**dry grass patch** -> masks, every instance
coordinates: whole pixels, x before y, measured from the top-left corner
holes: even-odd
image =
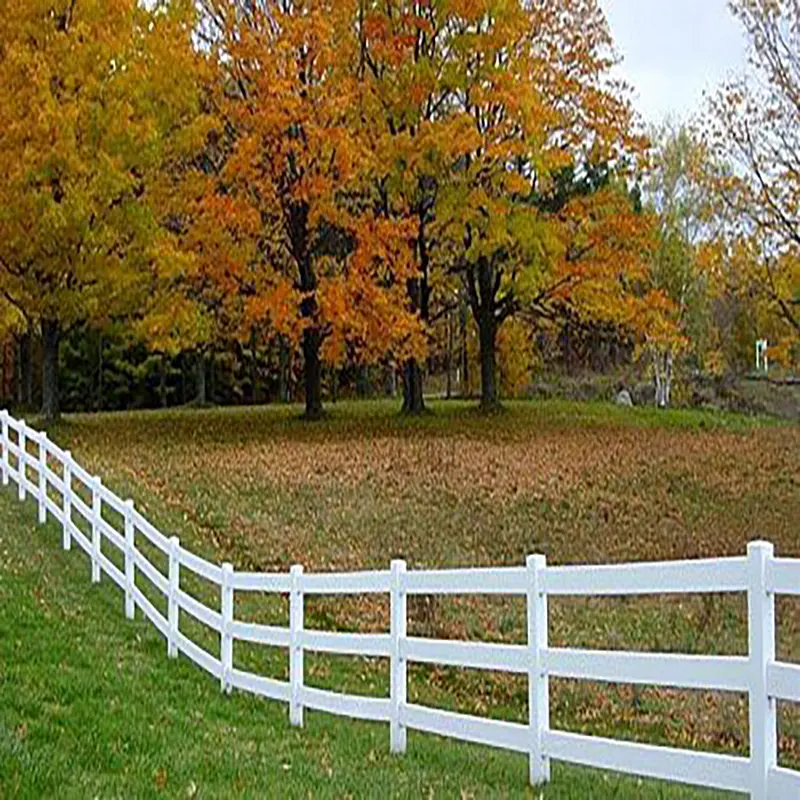
[[[350,406],[318,426],[306,426],[279,409],[126,415],[73,419],[59,434],[83,461],[150,508],[153,520],[166,532],[176,532],[208,555],[246,569],[284,570],[297,561],[310,570],[386,568],[392,557],[405,557],[412,568],[522,564],[527,553],[544,552],[551,563],[588,563],[741,555],[752,538],[770,539],[782,555],[800,555],[800,427],[775,427],[734,417],[640,411],[560,404],[518,405],[497,419],[481,420],[458,405],[438,406],[435,415],[417,422],[398,420],[385,404]],[[746,615],[743,598],[694,597],[564,601],[552,604],[551,640],[560,645],[701,653],[746,653]],[[746,715],[742,698],[713,693],[691,693],[558,682],[553,689],[554,719],[572,729],[730,751],[747,749]],[[419,635],[524,641],[524,607],[519,601],[478,598],[422,598],[411,607],[411,629]],[[412,691],[435,703],[522,719],[526,710],[524,684],[507,676],[428,668],[416,671]],[[314,626],[377,631],[388,625],[385,601],[366,598],[309,600],[308,616]],[[800,660],[800,603],[780,602],[779,649],[783,657]],[[782,714],[782,758],[800,764],[800,715],[788,707]],[[365,664],[355,671],[357,684],[382,686],[381,664]],[[325,659],[314,668],[326,678]]]

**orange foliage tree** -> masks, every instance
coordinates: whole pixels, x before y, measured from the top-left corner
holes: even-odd
[[[482,404],[489,409],[498,403],[495,350],[498,330],[511,315],[522,314],[533,320],[567,304],[612,321],[624,314],[623,292],[633,284],[646,217],[634,214],[621,180],[581,197],[559,197],[558,179],[577,164],[619,163],[643,144],[631,134],[631,110],[607,76],[612,63],[609,33],[595,0],[523,3],[450,1],[373,3],[353,0],[290,4],[204,0],[206,40],[219,56],[220,171],[211,176],[198,214],[212,213],[222,194],[233,217],[257,212],[259,232],[254,252],[233,266],[227,258],[212,259],[207,274],[237,285],[244,320],[268,324],[277,333],[303,343],[307,416],[321,412],[321,360],[338,362],[355,353],[372,361],[387,353],[405,360],[405,409],[422,410],[422,377],[417,357],[425,352],[425,326],[457,296],[456,283],[466,292],[481,338]]]
[[[218,57],[220,81],[216,100],[219,146],[224,158],[218,173],[209,177],[199,213],[210,213],[223,195],[231,215],[253,217],[257,220],[253,251],[248,257],[217,264],[217,281],[234,281],[241,298],[244,323],[268,324],[273,331],[303,344],[306,415],[314,419],[322,413],[322,362],[341,363],[348,355],[371,362],[387,355],[400,359],[421,351],[424,345],[418,320],[406,307],[406,284],[415,271],[410,246],[415,234],[413,220],[382,216],[373,178],[376,154],[368,139],[371,102],[357,78],[359,48],[354,26],[358,6],[346,0],[291,3],[237,3],[224,0],[205,0],[205,32]]]
[[[434,259],[439,244],[435,230],[435,208],[440,189],[448,183],[461,151],[463,138],[470,128],[463,116],[454,113],[454,86],[452,82],[453,43],[460,26],[459,4],[437,1],[421,3],[413,0],[390,0],[386,2],[362,2],[359,6],[359,32],[360,42],[358,77],[372,103],[370,133],[371,145],[376,155],[375,178],[381,213],[389,219],[413,219],[416,225],[412,248],[414,272],[406,284],[410,306],[426,328],[450,307],[453,295],[453,277]],[[404,363],[404,411],[417,414],[424,410],[422,367],[415,357]]]

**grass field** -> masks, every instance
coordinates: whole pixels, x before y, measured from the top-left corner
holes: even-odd
[[[433,414],[420,420],[400,419],[390,404],[341,405],[321,424],[305,426],[291,409],[183,411],[70,418],[50,434],[122,496],[130,495],[160,529],[214,560],[230,560],[240,569],[285,570],[292,562],[323,570],[386,567],[391,557],[405,557],[411,567],[522,564],[527,553],[544,552],[552,564],[743,554],[749,538],[773,540],[778,554],[800,554],[800,429],[732,416],[549,403],[516,405],[487,421],[460,404],[435,405]],[[525,759],[412,734],[406,758],[388,756],[388,729],[311,714],[305,731],[290,730],[281,706],[240,695],[222,698],[215,683],[184,662],[167,662],[160,637],[141,622],[125,623],[119,597],[109,585],[90,587],[86,562],[79,554],[60,555],[58,530],[35,528],[33,506],[20,507],[9,492],[0,495],[0,659],[5,666],[0,687],[0,796],[149,796],[262,796],[279,786],[281,796],[527,796]],[[552,681],[552,724],[565,729],[726,752],[747,752],[746,701],[739,696]],[[730,654],[746,653],[745,598],[707,598],[563,601],[551,604],[551,641],[557,645]],[[475,671],[416,667],[411,670],[410,698],[442,707],[518,720],[526,718],[525,680]],[[424,598],[410,607],[412,634],[524,641],[524,606],[515,600]],[[545,797],[706,797],[691,790],[559,767]],[[387,693],[387,665],[375,660],[306,657],[311,684],[377,695]],[[387,629],[387,604],[358,598],[348,601],[309,600],[306,621],[315,627],[368,631]],[[800,607],[787,601],[779,606],[779,657],[800,662]],[[237,646],[235,661],[280,678],[288,671],[284,653]],[[800,714],[786,707],[781,714],[781,763],[800,765]],[[238,603],[237,617],[285,624],[287,611],[282,601]],[[202,597],[211,591],[199,582],[191,590]],[[200,642],[208,638],[199,627],[190,632]]]

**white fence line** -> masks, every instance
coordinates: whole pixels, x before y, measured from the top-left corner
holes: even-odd
[[[124,593],[126,617],[133,618],[137,607],[167,641],[169,657],[183,654],[219,680],[223,692],[235,688],[289,704],[291,724],[303,725],[304,708],[390,724],[390,751],[404,753],[408,728],[528,754],[532,784],[549,781],[550,759],[744,793],[758,800],[787,800],[800,797],[800,772],[778,767],[776,700],[800,702],[800,665],[778,662],[775,656],[775,594],[800,595],[800,559],[775,558],[771,543],[751,542],[746,558],[600,566],[548,567],[543,556],[531,556],[524,567],[408,572],[404,561],[392,561],[391,570],[349,573],[307,574],[298,564],[287,574],[236,572],[231,564],[216,565],[181,547],[177,538],[164,536],[134,508],[133,502],[121,499],[46,437],[1,411],[0,469],[4,486],[15,481],[22,501],[28,493],[37,500],[40,523],[51,513],[62,525],[64,551],[75,542],[91,557],[93,583],[106,573]],[[552,730],[549,719],[549,681],[551,677],[743,692],[749,696],[750,757],[745,758],[619,741]],[[548,647],[548,596],[625,595],[742,592],[748,597],[749,657],[574,650]],[[407,702],[408,661],[528,674],[529,722],[525,724],[486,719],[411,704]],[[515,595],[527,597],[528,643],[520,645],[424,639],[407,636],[407,596],[415,594],[482,594]],[[305,650],[390,659],[390,696],[381,698],[343,694],[304,685]],[[309,630],[303,625],[306,595],[389,594],[390,631],[382,635]],[[289,649],[289,683],[235,669],[232,651],[237,640]],[[290,604],[288,628],[235,620],[235,592],[288,593]],[[181,567],[220,587],[220,608],[210,608],[181,589]],[[181,609],[220,635],[220,653],[209,653],[179,630]],[[168,574],[164,575],[137,546],[137,533],[167,558]],[[167,601],[165,617],[135,581],[138,573]],[[102,516],[104,504],[122,516],[123,531],[117,530]],[[104,544],[114,546],[125,562],[120,570],[103,550]],[[76,480],[92,493],[91,508],[73,489]],[[75,523],[73,511],[85,519],[89,535]],[[61,467],[61,477],[50,469],[53,461]],[[29,471],[37,473],[37,482],[29,480]]]

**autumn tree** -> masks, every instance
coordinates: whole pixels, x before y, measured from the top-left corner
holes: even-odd
[[[734,273],[740,280],[729,282],[729,290],[757,294],[781,322],[785,347],[797,343],[800,333],[800,59],[800,11],[797,0],[733,0],[731,7],[750,41],[751,74],[732,82],[722,90],[712,103],[713,119],[710,135],[718,162],[726,167],[717,171],[713,183],[727,212],[726,236],[721,251],[721,274]]]
[[[371,112],[356,75],[360,49],[355,31],[357,4],[342,0],[319,3],[238,3],[225,0],[204,1],[207,36],[219,57],[221,91],[218,99],[219,131],[224,159],[212,191],[227,198],[232,213],[258,215],[257,255],[238,265],[234,275],[246,300],[246,320],[267,324],[275,332],[303,344],[306,416],[314,419],[322,414],[322,363],[340,363],[349,356],[371,361],[390,353],[400,356],[420,348],[420,332],[414,316],[406,311],[406,282],[412,270],[408,247],[414,232],[407,220],[380,218],[371,179],[374,153],[364,136],[363,118]]]
[[[252,209],[235,204],[232,199],[215,193],[211,185],[218,177],[214,166],[213,149],[204,148],[200,171],[197,161],[175,171],[168,194],[171,199],[161,207],[166,211],[165,225],[172,234],[174,257],[163,261],[149,276],[149,291],[144,310],[135,327],[139,336],[153,351],[172,356],[188,351],[193,355],[195,379],[195,403],[207,403],[206,375],[210,354],[217,344],[248,338],[254,332],[244,330],[245,301],[242,290],[243,269],[255,256],[261,224],[257,213]]]
[[[609,299],[625,262],[605,259],[596,220],[608,225],[608,210],[621,209],[620,229],[632,221],[624,202],[617,206],[614,191],[547,211],[541,201],[554,189],[554,177],[569,166],[617,161],[638,143],[630,136],[631,111],[607,77],[613,62],[610,36],[603,16],[594,0],[562,0],[558,2],[457,4],[459,19],[451,44],[453,56],[447,75],[453,90],[453,112],[465,127],[459,141],[461,149],[447,185],[440,189],[435,212],[437,229],[446,243],[441,252],[453,272],[461,276],[479,332],[481,359],[482,406],[489,411],[498,404],[496,353],[497,332],[509,317],[526,311],[532,318],[553,298],[566,299],[579,283],[606,281]]]
[[[374,171],[380,213],[390,219],[412,219],[415,224],[412,252],[414,271],[407,283],[410,306],[424,326],[430,326],[442,315],[452,312],[453,279],[434,256],[439,245],[435,230],[435,207],[441,186],[446,185],[461,151],[464,134],[469,134],[469,124],[457,111],[451,73],[454,55],[452,47],[461,25],[460,4],[445,2],[418,3],[411,0],[391,0],[387,2],[360,2],[358,19],[360,42],[358,77],[373,102],[369,128],[372,147],[377,156]],[[411,357],[403,366],[404,390],[404,411],[415,415],[424,411],[423,372],[419,359]]]
[[[158,216],[150,201],[151,180],[171,152],[184,110],[192,104],[193,95],[187,82],[195,55],[191,44],[192,8],[189,2],[159,2],[146,9],[134,0],[5,0],[0,20],[0,266],[0,288],[6,301],[15,307],[31,331],[40,331],[44,344],[43,412],[50,421],[58,415],[58,345],[65,331],[78,324],[106,319],[110,313],[131,309],[140,296],[141,278],[155,262],[169,256],[161,247]]]

